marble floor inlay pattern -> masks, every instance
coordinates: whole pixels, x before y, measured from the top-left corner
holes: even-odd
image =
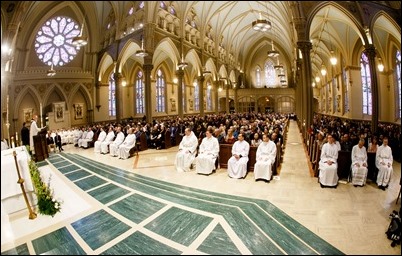
[[[71,195],[64,195],[65,208],[53,218],[39,215],[37,222],[49,223],[41,227],[31,227],[37,231],[16,238],[13,243],[3,243],[3,224],[2,229],[2,254],[103,254],[159,254],[163,255],[184,254],[213,254],[226,255],[249,254],[300,254],[315,255],[370,254],[400,254],[397,249],[390,248],[386,238],[379,240],[373,224],[378,222],[379,215],[385,218],[379,223],[387,223],[388,210],[396,207],[392,192],[398,189],[396,182],[392,183],[388,193],[375,189],[370,183],[362,188],[355,188],[349,184],[341,184],[337,190],[321,189],[314,177],[310,177],[307,163],[300,156],[305,153],[295,122],[291,122],[288,137],[288,144],[279,176],[269,183],[255,182],[251,172],[243,180],[229,179],[224,168],[209,176],[198,175],[194,172],[178,173],[174,170],[173,162],[178,146],[163,151],[147,150],[132,158],[121,160],[105,155],[99,155],[87,150],[66,146],[63,153],[52,154],[44,161],[37,163],[40,169],[53,172],[68,189]],[[377,205],[383,204],[383,210],[379,209],[370,215],[365,211],[355,212],[354,208],[365,208],[373,204],[373,200],[378,200]],[[309,188],[311,201],[304,197],[304,204],[298,200]],[[367,245],[356,235],[367,233]],[[3,216],[11,222],[19,216]],[[394,173],[394,179],[400,179],[399,170]],[[80,196],[81,203],[73,201],[76,196]],[[351,234],[350,238],[333,234]],[[335,213],[334,218],[327,218],[331,211]],[[367,223],[364,228],[360,221]]]

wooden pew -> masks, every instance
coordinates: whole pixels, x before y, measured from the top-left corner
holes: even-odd
[[[167,149],[172,147],[171,141],[170,132],[171,131],[167,130],[165,132],[164,144],[164,148]]]
[[[314,168],[314,177],[319,177],[319,165],[321,153],[321,149],[317,144],[317,149],[315,161]]]
[[[139,142],[138,140],[136,143],[136,147],[137,145],[138,151],[148,150],[148,146],[145,132],[142,132],[140,136]]]
[[[351,158],[351,151],[346,151],[340,150],[342,151],[338,151],[338,157],[337,161],[338,165],[338,169],[337,171],[339,179],[347,179],[349,178],[351,163],[352,163]]]
[[[368,160],[367,158],[368,170],[367,179],[369,179],[374,182],[376,182],[378,171],[378,170],[375,164],[376,153],[374,152],[368,152],[367,154]]]
[[[227,162],[228,164],[228,161],[232,155],[231,151],[232,149],[233,144],[220,144],[219,160],[219,164],[220,168],[226,168],[228,167]],[[256,162],[256,156],[257,148],[259,147],[251,146],[250,145],[250,149],[248,157],[249,157],[249,160],[247,164],[247,171],[249,172],[253,172],[254,170],[254,166]],[[272,173],[273,175],[277,175],[277,170],[280,164],[278,160],[278,155],[280,159],[280,157],[281,153],[277,151],[277,157],[272,167]],[[281,148],[280,147],[279,144],[277,147]]]

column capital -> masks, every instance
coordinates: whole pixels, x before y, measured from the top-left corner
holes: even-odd
[[[297,46],[300,50],[305,51],[305,50],[310,51],[312,48],[312,43],[309,41],[298,41],[297,44]]]
[[[374,45],[370,44],[368,45],[366,45],[365,48],[364,52],[369,56],[367,57],[374,57],[372,58],[376,57],[376,49]]]

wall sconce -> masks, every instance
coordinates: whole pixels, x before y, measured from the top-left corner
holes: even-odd
[[[321,77],[317,76],[316,75],[315,80],[318,84],[320,82],[320,78]]]
[[[122,82],[121,83],[124,88],[127,84],[126,80],[124,79],[126,78],[122,78]]]
[[[384,66],[382,62],[382,59],[380,58],[378,58],[378,67],[377,65],[379,72],[383,72],[384,70]]]
[[[173,79],[173,83],[176,84],[178,83],[178,79],[176,77]]]

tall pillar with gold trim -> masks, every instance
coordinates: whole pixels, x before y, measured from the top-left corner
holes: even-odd
[[[378,85],[377,74],[375,64],[376,50],[374,46],[375,45],[370,44],[366,46],[364,51],[367,55],[369,60],[369,65],[370,73],[372,96],[372,112],[371,131],[372,133],[376,133],[378,129],[378,108],[379,104]]]

